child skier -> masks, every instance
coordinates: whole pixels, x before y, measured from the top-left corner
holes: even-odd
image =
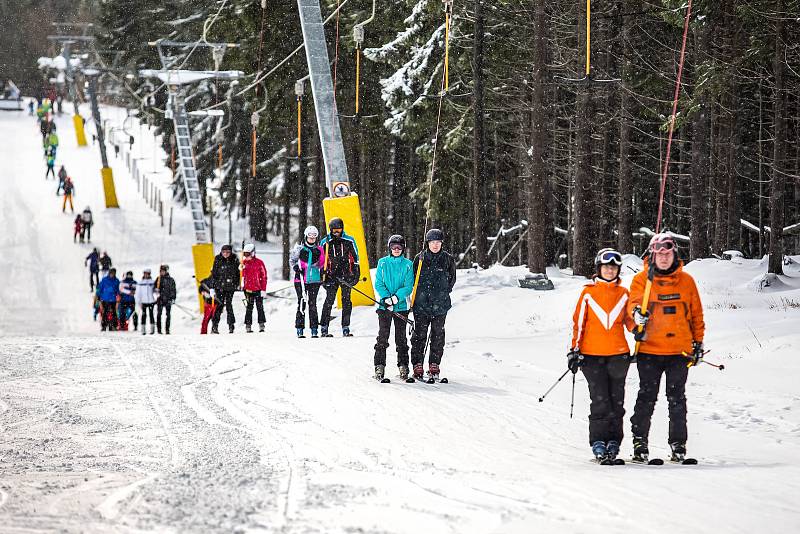
[[[73,242],[76,243],[79,237],[82,244],[84,240],[82,234],[82,228],[83,228],[81,215],[79,213],[74,220]]]
[[[135,296],[137,289],[137,283],[133,276],[132,271],[128,271],[120,284],[120,297],[119,314],[120,330],[124,331],[128,331],[128,319],[132,317],[135,331],[138,327],[138,317],[136,314],[136,301]]]
[[[704,317],[701,301],[694,279],[682,269],[683,263],[678,257],[676,243],[670,234],[660,233],[652,237],[649,246],[649,256],[644,269],[633,278],[630,290],[629,310],[636,325],[635,339],[639,344],[636,356],[639,379],[639,391],[631,419],[635,462],[648,462],[648,438],[652,416],[659,391],[662,373],[666,376],[666,392],[669,416],[669,431],[668,440],[672,453],[671,460],[677,462],[685,461],[687,434],[685,386],[690,365],[696,365],[703,359]],[[645,310],[643,300],[647,285],[651,285]],[[652,268],[652,282],[647,281]]]
[[[415,379],[422,380],[423,376],[425,353],[429,328],[431,328],[428,382],[439,381],[440,366],[445,344],[445,324],[447,313],[451,306],[450,294],[456,281],[456,270],[455,263],[451,255],[442,250],[444,235],[440,229],[431,229],[425,235],[425,249],[416,256],[413,267],[416,274],[415,288],[412,297],[415,326],[411,341],[411,359]]]
[[[609,465],[622,462],[617,457],[623,434],[625,380],[630,362],[629,348],[625,336],[625,327],[632,328],[633,324],[625,309],[629,298],[628,290],[619,284],[622,261],[620,253],[608,247],[598,252],[595,258],[596,273],[580,294],[573,316],[573,331],[571,347],[567,357],[568,368],[574,373],[581,369],[587,381],[591,400],[589,420],[589,442],[596,460],[600,463]]]
[[[319,232],[315,226],[307,226],[304,231],[304,241],[293,248],[290,254],[289,263],[290,269],[294,274],[294,284],[298,300],[295,322],[296,333],[298,338],[305,338],[304,331],[306,312],[308,315],[308,321],[312,338],[318,338],[318,326],[317,297],[322,280],[322,268],[325,262],[325,257],[323,249],[317,242]]]
[[[403,256],[406,246],[405,239],[400,235],[392,235],[388,241],[389,254],[378,261],[376,272],[375,286],[380,304],[377,310],[379,331],[376,341],[374,358],[375,378],[380,381],[384,379],[386,360],[386,351],[389,346],[388,340],[392,324],[395,328],[395,342],[397,353],[397,362],[400,378],[406,381],[409,377],[409,360],[406,327],[410,306],[410,299],[414,284],[413,262]]]
[[[213,279],[209,276],[201,281],[199,285],[198,290],[203,299],[204,304],[203,309],[204,313],[201,326],[201,334],[208,334],[208,324],[212,319],[216,310],[216,306],[215,291],[213,287]]]

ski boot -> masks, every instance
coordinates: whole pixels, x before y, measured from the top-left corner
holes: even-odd
[[[429,366],[427,382],[431,384],[439,381],[439,377],[440,371],[439,365],[435,363],[429,363]]]
[[[229,334],[233,334],[235,328],[233,324],[229,325]]]
[[[602,465],[612,465],[612,461],[609,456],[606,444],[601,441],[595,441],[592,445],[592,451],[594,455],[596,462]]]
[[[317,338],[319,337],[318,332],[319,331],[315,328],[312,328],[311,331],[311,337],[313,338]]]
[[[633,437],[633,451],[632,462],[642,464],[647,464],[651,463],[649,459],[649,451],[647,438],[641,437]]]
[[[424,368],[421,362],[413,365],[413,378],[416,380],[422,381],[423,379]]]
[[[409,375],[409,370],[408,366],[398,366],[399,373],[399,377],[406,382],[410,383],[415,381],[414,378],[410,378]]]
[[[669,444],[672,452],[670,460],[671,462],[686,465],[697,465],[697,460],[693,458],[686,458],[686,450],[685,443],[677,442]]]
[[[375,365],[375,373],[374,378],[378,381],[382,383],[388,383],[391,381],[387,378],[385,378],[385,365]]]
[[[261,333],[265,332],[265,323],[259,323],[259,333]]]
[[[216,325],[212,325],[211,332],[211,334],[219,334],[218,326]]]
[[[343,337],[353,337],[353,336],[350,331],[349,327],[343,327],[342,329],[342,333]]]
[[[619,452],[619,442],[611,440],[606,443],[606,448],[608,456],[613,465],[625,465],[625,460],[618,458]]]
[[[165,335],[170,335],[170,331],[169,329],[165,329]]]
[[[297,327],[296,332],[298,338],[305,338],[304,331],[304,329],[302,328],[298,328]]]
[[[141,332],[142,335],[146,335],[146,329],[143,325]]]
[[[252,328],[250,324],[247,324],[245,325],[246,333],[253,333],[253,332]]]
[[[328,332],[328,327],[326,326],[322,326],[321,331],[321,337],[325,338],[329,337],[333,337],[333,335]]]
[[[155,333],[155,326],[153,325],[151,325],[150,330],[150,335],[154,335]]]

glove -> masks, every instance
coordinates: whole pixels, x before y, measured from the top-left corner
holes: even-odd
[[[209,292],[211,297],[211,298],[215,298],[216,294],[215,289],[211,288]]]
[[[640,306],[636,306],[633,310],[633,317],[634,323],[638,326],[645,328],[650,318],[650,313],[646,311],[642,312]]]
[[[394,305],[398,304],[399,300],[397,296],[395,294],[388,298],[391,300],[391,304]]]
[[[580,353],[578,349],[574,348],[568,352],[567,356],[567,360],[568,368],[573,374],[577,373],[579,368],[583,365],[584,356]]]
[[[696,365],[703,361],[704,349],[703,343],[699,341],[695,341],[692,343],[693,351],[689,357],[691,365],[695,366]]]
[[[298,276],[302,275],[302,271],[298,263],[294,267],[294,271]]]

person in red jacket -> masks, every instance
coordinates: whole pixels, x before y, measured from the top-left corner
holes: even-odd
[[[633,323],[626,311],[629,295],[628,290],[620,285],[621,255],[616,250],[605,248],[597,253],[595,260],[597,272],[581,293],[574,312],[571,348],[568,354],[568,367],[575,374],[579,368],[587,380],[591,400],[589,420],[589,441],[594,455],[599,463],[615,463],[623,436],[623,426],[625,382],[630,362],[629,348],[625,336],[625,328],[632,329]]]
[[[267,272],[264,264],[259,258],[255,257],[255,247],[252,243],[248,243],[243,247],[242,272],[242,284],[246,300],[246,307],[245,320],[246,332],[252,333],[252,323],[253,307],[255,303],[257,309],[259,328],[259,332],[264,332],[266,321],[263,306],[263,299],[267,286]]]

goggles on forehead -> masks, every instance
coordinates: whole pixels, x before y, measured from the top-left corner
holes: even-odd
[[[620,253],[613,251],[605,251],[600,256],[600,264],[613,264],[619,266],[621,266],[623,262]]]
[[[662,251],[669,251],[674,249],[675,247],[674,243],[670,241],[666,241],[664,242],[660,242],[652,244],[652,250],[657,252]]]

